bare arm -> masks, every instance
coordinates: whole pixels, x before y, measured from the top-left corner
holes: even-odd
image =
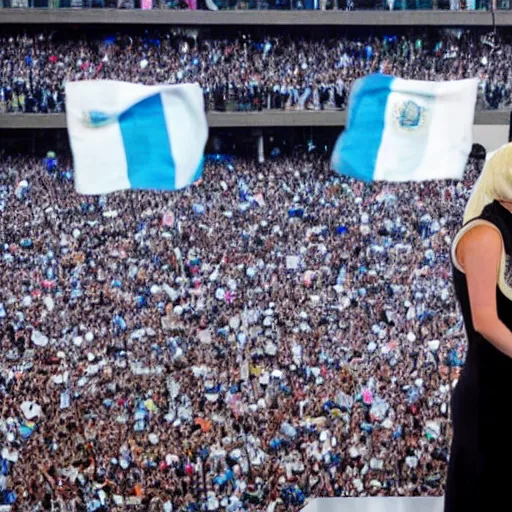
[[[498,271],[501,258],[502,240],[498,230],[486,225],[475,227],[465,234],[458,245],[456,252],[458,261],[461,265],[466,275],[472,318],[474,329],[505,355],[512,358],[512,333],[498,317],[496,297],[496,291]]]

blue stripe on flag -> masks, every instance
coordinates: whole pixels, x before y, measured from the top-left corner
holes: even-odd
[[[332,159],[332,168],[338,173],[366,181],[372,181],[379,150],[382,140],[384,130],[386,109],[388,98],[391,92],[391,86],[394,78],[388,75],[380,74],[375,74],[362,79],[351,92],[346,129],[338,139],[334,148]]]
[[[119,124],[125,149],[129,182],[132,189],[175,190],[175,164],[172,156],[167,126],[161,97],[158,93],[139,102],[120,115]]]

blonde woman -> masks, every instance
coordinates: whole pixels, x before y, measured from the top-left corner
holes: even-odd
[[[453,435],[445,497],[445,512],[473,512],[511,510],[511,504],[505,501],[512,489],[512,439],[508,430],[512,387],[512,190],[512,144],[508,144],[494,153],[486,164],[483,172],[476,184],[466,208],[463,227],[456,236],[452,248],[455,290],[463,315],[467,334],[468,346],[466,362],[452,398]]]

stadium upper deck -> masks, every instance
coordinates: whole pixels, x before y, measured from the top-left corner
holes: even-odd
[[[284,10],[186,10],[162,8],[150,9],[108,9],[32,8],[0,8],[0,24],[4,26],[51,25],[61,26],[136,25],[198,26],[253,27],[273,25],[314,27],[330,26],[332,31],[339,27],[355,26],[373,27],[377,26],[404,27],[432,26],[489,28],[512,25],[512,11],[505,9],[509,5],[500,0],[489,10],[493,6],[476,3],[482,10],[387,10],[356,10],[364,7],[368,8],[370,1],[374,9],[382,8],[386,0],[363,0],[364,4],[356,2],[353,10],[324,10],[320,9]],[[345,118],[344,112],[302,112],[295,114],[268,111],[249,114],[242,113],[216,113],[210,116],[210,122],[213,127],[329,126],[343,126]],[[23,128],[40,129],[65,127],[65,117],[61,115],[46,117],[28,114],[14,117],[0,114],[0,128]],[[474,124],[487,125],[509,125],[509,112],[478,112]],[[26,5],[39,5],[50,0],[23,0]],[[0,0],[0,4],[12,6],[23,5],[10,0]],[[445,7],[442,0],[433,0],[434,4]],[[56,0],[55,6],[64,5],[65,0]],[[90,5],[90,0],[83,0],[83,5]],[[101,0],[100,6],[109,4]],[[395,0],[395,6],[402,0]],[[159,7],[163,3],[157,0]],[[343,4],[346,0],[337,0]],[[422,7],[418,1],[416,7]],[[296,5],[293,0],[290,5]]]

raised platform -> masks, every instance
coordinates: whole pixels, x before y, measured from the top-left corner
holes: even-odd
[[[307,505],[301,512],[443,512],[443,498],[420,497],[410,498],[398,498],[376,497],[374,498],[322,498],[316,499]]]
[[[378,497],[376,498],[324,498],[316,499],[305,507],[302,512],[443,512],[443,498],[394,498]],[[11,512],[11,506],[0,506],[0,512]]]
[[[301,512],[442,512],[443,508],[443,498],[430,498],[426,497],[408,498],[397,498],[378,497],[374,498],[320,498],[313,501],[304,508]],[[11,506],[0,506],[0,512],[11,512]]]

